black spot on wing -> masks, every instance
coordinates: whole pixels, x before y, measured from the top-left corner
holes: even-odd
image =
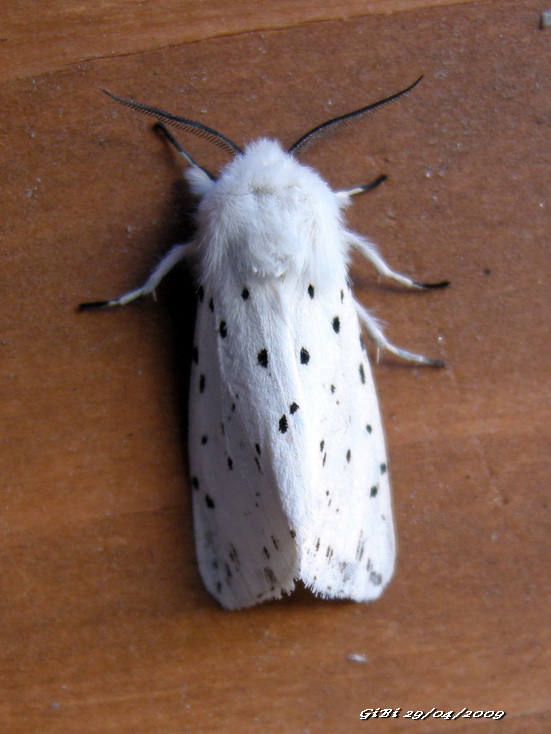
[[[212,298],[211,298],[208,305],[211,312],[214,312],[214,302]]]
[[[340,320],[338,316],[335,316],[332,321],[332,327],[334,331],[338,334],[340,330]]]
[[[203,374],[201,374],[199,380],[199,389],[200,393],[203,393],[205,389],[206,381],[205,375]]]
[[[227,334],[227,325],[225,321],[221,321],[219,325],[219,334],[222,338],[226,338]]]
[[[295,402],[293,402],[290,406],[289,408],[291,415],[295,414],[298,410],[299,409],[299,405]]]
[[[306,365],[309,363],[310,359],[310,355],[308,351],[303,347],[300,352],[300,360],[301,364]]]
[[[209,509],[213,509],[215,508],[215,504],[214,500],[209,496],[211,495],[206,494],[205,496],[205,500],[206,504]]]
[[[197,289],[197,294],[199,301],[199,302],[203,302],[204,296],[204,290],[203,286],[199,286],[198,291]]]
[[[248,300],[250,293],[248,289],[246,288],[244,288],[241,294],[242,299],[246,301],[247,300]]]
[[[381,462],[380,467],[381,474],[385,474],[387,471],[387,467],[386,463],[382,463]]]
[[[288,423],[286,415],[284,413],[279,420],[279,431],[282,433],[286,433],[288,429]]]
[[[264,574],[266,578],[272,585],[272,591],[275,586],[277,582],[276,576],[271,568],[265,568],[264,570]]]
[[[197,490],[199,489],[199,481],[197,477],[196,476],[192,476],[191,479],[192,487]]]
[[[372,498],[377,496],[379,488],[378,485],[375,485],[371,487],[370,493],[370,497],[372,497]]]
[[[257,360],[258,364],[264,368],[268,368],[268,353],[267,349],[263,349],[258,353],[257,358]]]
[[[376,586],[381,585],[382,581],[382,577],[381,574],[377,573],[374,571],[372,571],[369,578],[371,583]]]
[[[308,294],[311,299],[313,299],[315,294],[314,286],[311,283],[308,287]]]
[[[366,426],[366,430],[370,435],[372,432],[372,426],[369,424],[367,424]]]
[[[201,438],[201,443],[202,445],[206,445],[208,441],[208,437],[207,435],[203,435]]]
[[[363,363],[359,365],[359,371],[360,377],[362,384],[365,384],[366,382],[365,371]]]

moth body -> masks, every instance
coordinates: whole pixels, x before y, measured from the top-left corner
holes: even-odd
[[[447,283],[426,286],[391,270],[371,243],[346,229],[341,211],[351,197],[380,183],[335,193],[315,170],[299,162],[295,154],[331,128],[402,95],[406,91],[313,129],[286,152],[277,141],[260,138],[242,151],[235,143],[201,124],[126,100],[118,100],[211,140],[235,155],[216,178],[197,164],[163,127],[164,132],[190,165],[185,175],[198,200],[196,234],[190,242],[170,249],[143,287],[114,300],[84,306],[122,305],[154,291],[166,273],[180,260],[188,260],[194,270],[198,300],[190,386],[189,453],[196,548],[200,572],[207,589],[227,609],[243,608],[290,593],[298,580],[322,597],[369,601],[377,598],[392,577],[395,560],[395,539],[383,428],[361,327],[378,347],[418,364],[439,365],[443,363],[395,347],[385,337],[376,321],[353,297],[348,273],[349,251],[354,247],[370,260],[379,273],[409,288],[438,287]]]

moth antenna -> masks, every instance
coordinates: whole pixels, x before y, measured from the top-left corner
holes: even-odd
[[[346,114],[339,116],[317,126],[298,139],[287,151],[294,154],[302,152],[315,142],[325,136],[350,124],[359,120],[378,109],[391,103],[411,91],[422,79],[422,74],[416,81],[406,88],[390,96],[378,101]]]
[[[243,153],[242,149],[228,138],[215,130],[199,122],[193,121],[183,117],[177,116],[152,106],[147,105],[128,99],[120,97],[112,93],[105,89],[101,89],[105,94],[116,101],[133,109],[151,116],[160,121],[191,133],[197,136],[207,140],[220,148],[232,156]]]

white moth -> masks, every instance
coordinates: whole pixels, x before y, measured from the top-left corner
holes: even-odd
[[[353,196],[381,182],[334,193],[316,171],[298,162],[296,154],[327,133],[360,118],[409,91],[418,82],[392,96],[314,128],[285,152],[276,140],[258,139],[243,150],[211,127],[115,96],[122,103],[213,141],[234,156],[216,178],[199,166],[161,125],[161,129],[189,164],[185,176],[199,200],[196,217],[197,233],[189,243],[173,246],[143,286],[115,300],[84,304],[82,308],[123,305],[154,291],[164,276],[181,260],[191,261],[197,282],[198,305],[190,391],[189,449],[196,548],[201,577],[210,593],[227,609],[245,608],[292,591],[297,580],[324,598],[346,598],[362,602],[376,599],[390,580],[395,564],[395,540],[383,429],[361,326],[377,346],[417,364],[442,365],[440,361],[409,353],[388,342],[374,318],[351,295],[347,258],[352,247],[362,253],[381,275],[413,288],[440,287],[448,283],[424,285],[391,270],[371,243],[346,229],[341,212]]]

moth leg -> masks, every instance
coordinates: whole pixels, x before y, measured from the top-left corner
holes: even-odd
[[[445,366],[445,362],[441,360],[429,358],[425,356],[410,352],[394,345],[387,339],[376,318],[359,303],[355,301],[356,310],[361,324],[365,329],[370,339],[376,346],[378,350],[385,350],[409,362],[417,364],[437,367],[441,367]]]
[[[175,149],[180,156],[185,160],[187,164],[194,168],[201,170],[212,182],[216,178],[208,171],[197,163],[183,146],[179,142],[162,122],[158,122],[152,127],[158,132],[162,134],[166,139]]]
[[[155,294],[156,289],[162,280],[178,262],[186,258],[189,254],[189,249],[186,244],[173,246],[158,264],[142,287],[128,292],[116,299],[101,301],[84,303],[79,305],[79,310],[86,310],[96,308],[122,306],[127,304],[137,299],[149,294]]]
[[[336,192],[337,198],[345,203],[348,203],[351,197],[374,190],[376,188],[388,178],[385,174],[382,174],[372,181],[366,184],[353,188]]]
[[[363,255],[366,259],[370,261],[380,275],[410,288],[423,289],[435,289],[447,287],[450,281],[443,281],[435,283],[422,283],[391,269],[390,267],[378,252],[375,245],[354,234],[349,233],[348,241],[351,246]]]

